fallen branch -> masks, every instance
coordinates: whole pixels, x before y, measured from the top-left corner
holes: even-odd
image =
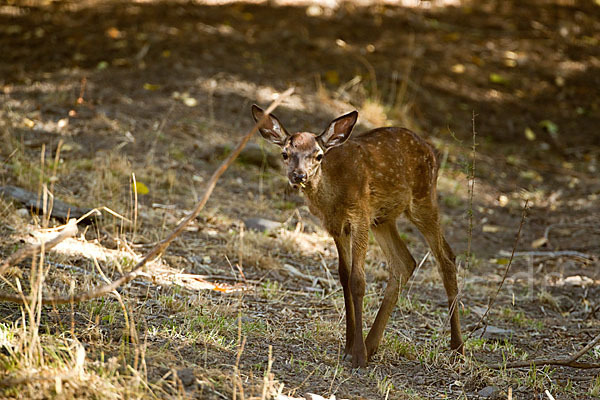
[[[103,296],[143,274],[147,263],[151,261],[162,254],[174,239],[182,233],[187,225],[194,219],[195,219],[206,204],[214,189],[218,180],[221,176],[237,157],[247,143],[256,133],[261,125],[269,115],[282,101],[293,93],[294,89],[290,88],[283,93],[268,107],[263,116],[243,138],[237,146],[221,164],[213,174],[208,182],[206,192],[195,208],[170,234],[147,253],[135,266],[133,270],[111,283],[96,288],[92,290],[71,296],[47,297],[42,299],[43,304],[68,304],[74,302],[80,302]],[[29,297],[23,298],[19,296],[0,294],[0,300],[23,304],[26,301],[30,301]]]
[[[99,212],[90,214],[91,209],[77,207],[73,205],[64,202],[57,199],[53,199],[50,213],[48,217],[52,217],[63,220],[66,220],[70,218],[79,218],[85,214],[86,216],[83,222],[88,224],[92,222],[94,218],[99,216]],[[38,198],[37,194],[15,186],[0,186],[0,195],[14,200],[22,204],[25,208],[33,210],[39,213],[43,213],[44,207]]]
[[[514,252],[513,256],[517,257],[530,256],[547,257],[554,258],[566,256],[578,257],[591,260],[593,257],[590,255],[578,251],[568,250],[563,250],[561,251],[526,251]],[[503,250],[502,249],[499,253],[500,256],[507,256],[511,254],[510,252]]]
[[[77,226],[77,222],[75,219],[71,219],[55,237],[47,241],[25,247],[14,253],[5,260],[0,267],[0,274],[1,276],[11,264],[17,263],[26,257],[34,254],[42,250],[46,251],[54,247],[66,239],[74,236],[78,231]]]
[[[550,246],[550,242],[549,235],[552,229],[559,227],[572,227],[585,228],[596,227],[599,225],[596,223],[583,223],[574,222],[570,223],[562,223],[552,224],[547,227],[544,232],[544,238],[549,248]]]
[[[537,367],[548,365],[565,366],[583,369],[591,369],[600,368],[600,363],[592,363],[578,362],[577,360],[600,342],[600,333],[595,338],[579,351],[567,358],[562,359],[558,358],[544,358],[520,361],[487,365],[488,368],[496,369],[529,367],[534,365]]]
[[[466,341],[470,339],[474,333],[481,325],[485,319],[492,307],[506,279],[514,258],[516,252],[516,248],[520,239],[522,228],[524,224],[527,211],[528,201],[527,199],[523,208],[521,220],[512,250],[509,261],[505,269],[503,277],[499,285],[495,294],[491,299],[486,310],[469,334]],[[485,333],[485,329],[483,329],[480,338]]]

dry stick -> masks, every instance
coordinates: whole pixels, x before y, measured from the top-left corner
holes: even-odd
[[[48,208],[48,212],[46,216],[46,222],[43,224],[47,227],[49,224],[53,208],[54,198],[53,193],[54,195],[54,187],[57,180],[57,173],[58,165],[60,160],[60,156],[61,148],[64,142],[63,139],[60,139],[57,146],[54,162],[52,174],[50,181],[51,182],[49,191],[52,195],[50,199],[51,202]]]
[[[529,256],[540,257],[558,258],[559,257],[577,257],[589,260],[594,259],[591,255],[577,251],[567,250],[559,250],[557,251],[530,251],[514,252],[514,256],[517,257]],[[500,256],[510,255],[507,251],[501,250],[499,253]]]
[[[137,263],[133,270],[109,284],[98,287],[93,290],[66,297],[47,297],[42,300],[44,304],[67,304],[71,302],[79,302],[88,300],[105,295],[113,291],[122,285],[128,283],[142,274],[146,264],[157,257],[164,252],[171,242],[184,231],[185,227],[199,214],[206,204],[214,189],[219,178],[234,161],[251,138],[257,132],[259,128],[269,115],[282,101],[293,93],[294,89],[290,88],[283,93],[268,107],[263,116],[254,126],[251,131],[246,134],[238,145],[222,163],[209,180],[205,194],[197,204],[194,210],[164,239],[145,255],[144,258]],[[24,299],[19,296],[0,294],[0,300],[23,304],[22,303],[31,299],[27,298]]]
[[[471,167],[469,173],[468,192],[469,201],[468,214],[468,226],[467,239],[468,237],[465,265],[465,273],[467,273],[470,268],[470,264],[472,249],[473,217],[473,203],[475,183],[475,160],[477,143],[476,141],[477,133],[475,127],[475,115],[474,110],[472,112],[472,136],[471,159]],[[447,317],[444,322],[444,326],[449,322],[460,300],[461,293],[464,286],[464,283],[460,288],[449,308],[449,311]],[[468,341],[471,336],[470,334],[466,341]],[[457,268],[457,276],[459,272]],[[457,261],[451,260],[455,263]],[[464,352],[464,345],[463,347],[463,354]]]
[[[475,182],[475,164],[476,148],[477,144],[476,142],[475,115],[474,110],[472,113],[472,142],[471,161],[470,182],[468,194],[469,196],[469,216],[468,237],[467,250],[466,269],[468,270],[470,266],[471,252],[472,245],[473,223],[473,202]]]
[[[471,168],[469,172],[470,183],[468,185],[469,206],[468,211],[469,220],[468,225],[468,238],[465,265],[465,275],[470,269],[470,263],[472,256],[472,240],[474,223],[473,222],[473,205],[475,182],[476,152],[477,144],[476,140],[477,134],[475,127],[475,119],[476,115],[473,109],[472,114],[472,136],[471,159]],[[462,285],[459,289],[458,293],[450,307],[450,309],[445,323],[448,323],[460,300],[461,293],[464,286],[464,280]],[[457,275],[459,272],[457,268]],[[464,352],[464,346],[463,348],[463,354]]]
[[[52,239],[48,241],[26,247],[14,253],[5,260],[0,267],[0,275],[2,275],[9,266],[18,262],[24,258],[38,252],[43,247],[45,251],[47,251],[66,239],[73,236],[78,232],[77,227],[77,222],[75,219],[71,219],[64,227],[62,231]]]
[[[467,342],[471,338],[474,333],[481,325],[491,309],[506,279],[512,263],[514,256],[521,234],[522,228],[524,224],[526,216],[529,199],[528,201],[527,199],[523,208],[521,220],[512,250],[512,252],[508,263],[505,269],[503,277],[499,285],[495,294],[491,299],[485,312],[472,330],[467,338]]]
[[[486,367],[494,369],[528,367],[535,365],[536,367],[548,365],[567,366],[569,367],[587,369],[600,368],[600,364],[578,362],[577,360],[600,342],[600,333],[595,338],[579,351],[564,359],[560,359],[544,358],[536,359],[506,363],[491,364]]]

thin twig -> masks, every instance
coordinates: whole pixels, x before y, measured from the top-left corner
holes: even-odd
[[[293,93],[294,89],[290,88],[280,95],[267,109],[260,120],[256,122],[253,128],[245,135],[237,146],[221,164],[211,177],[207,185],[207,188],[202,198],[197,204],[194,210],[183,219],[180,223],[169,235],[150,250],[136,265],[131,271],[111,283],[96,288],[90,291],[80,293],[76,295],[65,297],[61,296],[53,297],[47,297],[42,300],[44,304],[67,304],[71,302],[80,302],[103,296],[143,274],[147,263],[159,256],[165,251],[172,241],[184,231],[186,226],[194,219],[195,219],[206,204],[216,186],[217,181],[238,156],[249,140],[253,137],[272,111],[285,99]],[[12,295],[0,294],[0,300],[18,303],[22,303],[31,299]]]
[[[472,138],[471,161],[471,169],[469,175],[470,184],[468,186],[469,204],[469,208],[468,212],[469,216],[467,252],[466,265],[465,269],[470,270],[471,249],[472,245],[473,221],[473,203],[475,183],[475,164],[476,148],[477,144],[476,139],[475,118],[475,114],[473,110],[472,115]]]
[[[0,275],[2,275],[9,266],[18,262],[28,256],[35,254],[43,248],[46,251],[54,247],[61,242],[68,238],[73,236],[78,232],[76,219],[71,219],[64,227],[60,233],[48,241],[36,244],[26,247],[14,253],[5,260],[0,267]]]
[[[529,367],[534,365],[537,367],[548,365],[566,366],[575,368],[586,369],[595,369],[600,368],[600,364],[596,363],[592,363],[578,362],[577,360],[598,344],[600,341],[600,333],[597,336],[579,351],[566,358],[543,358],[505,363],[501,363],[488,365],[488,368],[496,369]]]
[[[499,285],[495,294],[491,299],[485,312],[472,330],[467,338],[467,342],[471,338],[474,333],[481,325],[485,319],[492,307],[506,279],[514,258],[515,251],[517,246],[520,239],[522,228],[524,224],[527,212],[528,200],[526,200],[525,204],[522,211],[522,215],[517,234],[515,240],[510,258],[508,263],[505,269],[503,277]],[[483,334],[485,330],[481,333]]]

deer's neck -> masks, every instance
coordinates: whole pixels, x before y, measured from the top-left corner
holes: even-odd
[[[319,169],[302,190],[307,201],[311,213],[318,217],[327,226],[327,218],[331,196],[328,176]]]
[[[305,196],[310,202],[317,201],[321,194],[325,185],[323,183],[323,174],[320,167],[302,189]]]

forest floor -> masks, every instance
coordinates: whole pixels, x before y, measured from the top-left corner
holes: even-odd
[[[470,1],[403,3],[273,1],[269,2],[155,1],[7,1],[0,8],[0,186],[14,185],[40,194],[44,186],[58,199],[78,206],[113,210],[45,255],[44,296],[83,292],[123,274],[191,210],[223,157],[252,127],[250,104],[265,106],[291,85],[297,89],[274,113],[292,130],[321,131],[332,118],[356,108],[359,112],[359,130],[390,124],[411,127],[436,146],[443,164],[438,186],[444,231],[459,258],[460,311],[466,342],[466,359],[459,363],[450,355],[445,293],[432,258],[428,256],[404,290],[386,330],[382,345],[367,367],[356,371],[340,355],[344,341],[344,309],[334,244],[309,213],[300,195],[290,191],[283,173],[266,160],[279,152],[257,136],[253,141],[265,160],[241,159],[225,173],[201,214],[140,279],[103,298],[64,306],[43,306],[40,313],[12,303],[0,303],[0,398],[247,398],[304,397],[307,393],[353,399],[456,398],[536,398],[579,399],[600,397],[600,370],[552,366],[491,369],[489,364],[543,357],[568,357],[600,333],[600,6],[597,1]],[[37,217],[10,198],[0,198],[0,260],[64,221]],[[381,300],[387,274],[382,253],[372,241],[367,258],[366,323],[371,324]],[[7,270],[0,288],[5,294],[31,290],[31,258]],[[414,227],[400,219],[401,232],[417,262],[424,259],[428,249]],[[486,321],[486,334],[469,335],[499,288],[512,249],[518,252]],[[258,217],[282,223],[269,232],[252,231],[243,222]],[[581,362],[600,363],[599,346],[582,356]],[[517,248],[514,243],[526,200],[529,204]],[[472,201],[468,184],[473,165],[476,178]],[[137,197],[132,194],[133,175],[138,183]]]

